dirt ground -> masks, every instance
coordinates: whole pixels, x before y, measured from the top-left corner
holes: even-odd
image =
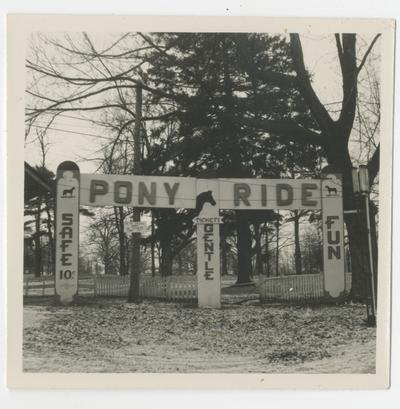
[[[52,306],[51,301],[37,300],[27,300],[24,309],[24,371],[36,372],[180,372],[184,373],[205,372],[230,373],[375,373],[375,330],[365,326],[365,308],[359,305],[325,306],[291,306],[254,304],[250,305],[232,303],[219,310],[201,309],[189,305],[146,301],[140,304],[128,304],[120,299],[99,299],[68,307]]]

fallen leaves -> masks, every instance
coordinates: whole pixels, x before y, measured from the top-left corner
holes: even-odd
[[[99,368],[122,366],[127,372],[132,371],[146,372],[150,367],[164,371],[169,358],[178,357],[184,353],[190,359],[191,353],[202,358],[210,371],[213,366],[213,356],[222,356],[288,365],[312,361],[334,356],[337,348],[356,343],[363,344],[375,338],[375,330],[364,325],[365,311],[362,306],[354,305],[307,307],[252,305],[230,305],[220,309],[200,309],[179,304],[156,302],[145,302],[141,304],[125,304],[122,300],[114,301],[98,300],[92,304],[67,307],[25,306],[25,311],[36,313],[35,326],[25,321],[24,340],[24,352],[25,356],[52,359],[56,356],[72,359],[100,360]],[[41,313],[44,318],[37,321]],[[179,371],[185,370],[184,364]]]

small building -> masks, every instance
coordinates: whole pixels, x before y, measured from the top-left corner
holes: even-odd
[[[25,161],[24,164],[25,169],[24,173],[25,177],[24,188],[24,202],[26,202],[34,197],[39,193],[47,194],[49,192],[54,195],[54,187],[48,184],[46,180],[40,175],[38,171],[31,166]]]
[[[44,249],[49,239],[48,237],[41,237],[33,232],[29,232],[25,226],[24,239],[24,273],[38,276],[43,273],[47,273],[52,270],[52,251],[45,252]],[[36,198],[41,201],[40,197],[54,198],[54,188],[51,183],[42,176],[39,171],[26,162],[24,162],[24,203],[26,210],[36,202]],[[25,224],[36,217],[32,213],[35,211],[31,208],[30,215],[25,221]],[[40,225],[34,225],[33,229],[40,230]],[[36,247],[40,249],[36,251]]]

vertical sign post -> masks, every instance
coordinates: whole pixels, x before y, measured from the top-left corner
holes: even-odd
[[[55,241],[56,245],[55,270],[55,289],[57,301],[63,304],[71,303],[77,293],[78,287],[78,261],[79,239],[79,215],[80,173],[79,168],[75,162],[65,161],[60,164],[57,169],[56,206],[56,218]]]
[[[195,221],[197,225],[197,269],[198,291],[198,303],[199,307],[221,308],[221,288],[220,265],[220,251],[219,247],[220,243],[219,225],[221,221],[219,214],[219,192],[217,180],[213,180],[197,179],[197,209],[199,213]]]
[[[343,199],[341,175],[332,173],[326,173],[322,175],[321,186],[322,219],[323,223],[323,249],[324,271],[324,295],[328,298],[338,299],[344,295],[345,285],[344,250],[343,213]]]

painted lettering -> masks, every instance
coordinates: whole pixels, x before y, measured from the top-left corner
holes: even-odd
[[[174,184],[171,189],[170,184],[166,182],[165,184],[164,182],[164,187],[168,196],[169,202],[170,205],[174,205],[175,201],[175,197],[179,187],[179,183],[174,183]]]
[[[277,205],[280,206],[288,206],[292,204],[293,202],[293,187],[288,184],[278,183],[276,186],[276,195]],[[286,196],[285,198],[284,196],[284,191]]]
[[[332,245],[340,244],[341,239],[339,230],[332,230],[332,227],[339,218],[339,216],[327,216],[325,223],[327,227],[327,240],[328,246],[327,248],[328,258],[330,261],[334,257],[337,259],[341,259],[341,245],[333,246]],[[333,236],[334,233],[334,238]]]
[[[108,192],[108,184],[106,181],[102,180],[91,180],[90,187],[90,197],[89,199],[90,203],[94,203],[96,199],[96,196],[101,195],[106,195]]]
[[[267,206],[267,186],[263,184],[262,186],[261,184],[261,206],[263,206],[263,207]]]
[[[326,219],[325,225],[326,224],[328,229],[331,229],[331,226],[336,222],[334,221],[339,219],[339,217],[337,216],[327,216]]]
[[[66,249],[67,249],[72,242],[72,240],[66,239],[65,239],[61,241],[61,246],[60,246],[63,253]]]
[[[234,186],[234,206],[240,206],[240,201],[242,201],[246,206],[250,206],[250,203],[248,199],[251,193],[251,190],[249,185],[245,183],[235,183]]]
[[[65,226],[69,226],[73,224],[73,214],[71,213],[63,213],[62,216],[62,225]]]
[[[131,202],[132,198],[132,183],[127,181],[116,181],[114,185],[114,201],[119,204],[128,204]]]
[[[147,201],[150,205],[156,205],[156,184],[155,182],[151,182],[150,187],[150,193],[147,188],[147,187],[144,182],[139,182],[138,193],[138,200],[139,204],[144,205],[144,201],[145,197]]]
[[[328,244],[339,244],[340,242],[340,232],[336,230],[334,233],[335,233],[335,237],[333,240],[332,236],[333,232],[330,230],[328,230],[327,234],[327,238]]]
[[[336,259],[341,259],[341,255],[340,246],[332,247],[334,246],[328,246],[328,259],[331,260],[334,255]]]
[[[61,256],[61,264],[64,266],[71,266],[72,264],[73,263],[69,260],[72,255],[71,253],[63,253]]]
[[[204,227],[204,231],[207,233],[212,233],[213,231],[213,225],[211,224],[205,224]]]
[[[59,278],[62,280],[62,279],[66,279],[68,280],[72,278],[72,274],[71,270],[60,270]]]
[[[72,239],[73,235],[73,232],[72,227],[64,226],[59,234],[60,235],[62,239],[68,238]]]
[[[318,203],[317,200],[310,200],[309,198],[313,195],[312,191],[314,190],[318,190],[319,188],[317,184],[315,183],[303,183],[301,189],[301,197],[302,205],[305,206],[317,206]]]

